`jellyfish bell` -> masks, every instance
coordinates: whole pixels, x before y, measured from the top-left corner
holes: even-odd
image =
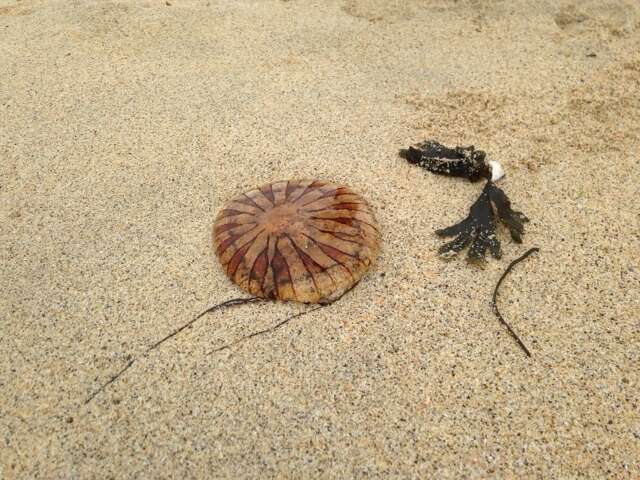
[[[366,200],[348,187],[318,180],[302,180],[275,181],[232,198],[221,210],[214,223],[213,234],[214,247],[219,261],[227,276],[243,289],[256,297],[286,301],[290,300],[306,303],[331,303],[355,286],[375,260],[379,251],[379,231],[372,211]]]

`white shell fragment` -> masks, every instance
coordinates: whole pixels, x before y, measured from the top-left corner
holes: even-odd
[[[492,160],[489,160],[488,162],[491,168],[491,182],[495,182],[501,179],[505,174],[504,170],[500,163],[496,161]]]

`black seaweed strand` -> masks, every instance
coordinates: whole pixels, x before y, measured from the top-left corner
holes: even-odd
[[[532,357],[530,352],[511,327],[502,316],[499,311],[497,305],[497,298],[500,285],[515,265],[521,262],[534,253],[539,251],[538,246],[530,249],[521,256],[511,262],[502,275],[496,285],[493,293],[492,302],[492,307],[495,314],[501,323],[506,327],[510,334],[515,340],[528,357]]]

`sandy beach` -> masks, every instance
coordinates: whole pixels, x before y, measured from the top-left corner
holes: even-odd
[[[251,478],[640,479],[640,4],[634,0],[483,1],[475,0],[162,0],[132,1],[0,0],[0,479]],[[311,307],[292,303],[247,304],[212,313],[144,357],[149,346],[213,304],[245,294],[224,275],[213,252],[211,230],[216,213],[228,199],[259,184],[290,178],[316,178],[348,185],[369,200],[382,234],[379,259],[354,290],[332,305],[308,313],[275,330],[236,342]],[[503,258],[474,267],[461,257],[444,261],[436,251],[444,241],[433,232],[463,219],[483,184],[433,175],[399,158],[398,149],[432,138],[448,145],[475,145],[504,166],[507,175],[498,184],[531,220],[519,245],[501,228]],[[541,251],[515,267],[500,289],[500,310],[533,353],[528,359],[492,314],[492,290],[509,262],[535,245]],[[84,401],[134,358],[136,364],[89,403]]]

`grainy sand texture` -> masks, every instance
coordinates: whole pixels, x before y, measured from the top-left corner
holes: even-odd
[[[635,0],[396,0],[175,0],[163,1],[0,0],[0,479],[253,478],[640,479],[640,176],[640,4]],[[381,230],[381,252],[376,264],[356,288],[335,304],[293,319],[280,328],[237,342],[311,307],[287,303],[247,304],[212,313],[144,357],[149,346],[215,303],[243,295],[217,265],[210,232],[216,213],[226,200],[252,187],[277,180],[303,177],[346,184],[370,200]],[[499,184],[530,220],[521,246],[500,229],[504,258],[476,268],[461,258],[441,260],[434,231],[463,219],[483,184],[431,175],[398,157],[398,149],[428,138],[450,145],[474,145],[505,166],[506,176]],[[534,245],[542,250],[515,267],[500,291],[500,309],[532,351],[528,359],[494,317],[490,303],[492,289],[509,262]],[[85,400],[136,357],[128,372],[85,405]]]

